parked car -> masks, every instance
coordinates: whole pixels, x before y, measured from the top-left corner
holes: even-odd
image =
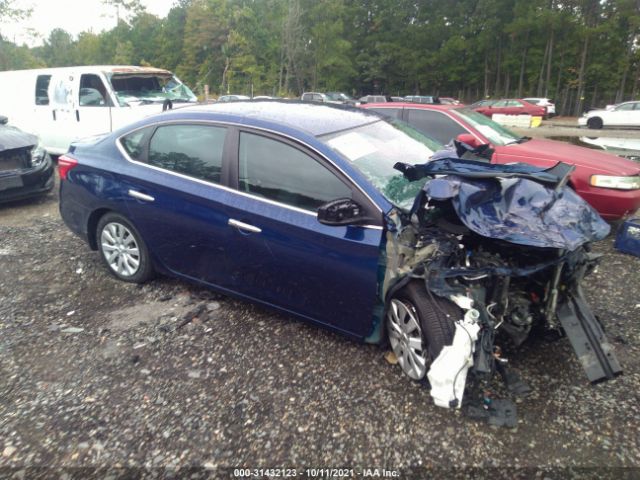
[[[341,104],[345,104],[354,106],[359,104],[359,102],[349,95],[345,93],[341,92],[327,92],[326,95],[329,100]]]
[[[392,98],[382,95],[365,95],[367,96],[360,97],[358,101],[362,104],[371,103],[377,103],[390,102]]]
[[[535,325],[554,329],[556,314],[572,339],[584,334],[581,324],[595,332],[588,344],[573,341],[580,356],[586,348],[608,351],[585,368],[591,382],[613,377],[621,371],[599,324],[583,301],[578,284],[596,261],[586,254],[585,245],[608,234],[609,227],[582,199],[562,186],[565,176],[526,165],[493,168],[484,162],[426,162],[433,152],[431,142],[402,122],[384,120],[379,114],[349,107],[280,102],[238,102],[181,109],[148,118],[103,138],[73,145],[60,159],[60,212],[67,226],[96,249],[109,272],[123,281],[144,282],[157,270],[271,307],[364,341],[378,343],[388,339],[402,369],[413,380],[429,377],[436,405],[460,407],[469,364],[479,376],[494,370],[495,345],[513,336],[520,345]],[[493,179],[468,179],[470,163]],[[454,337],[467,347],[450,352]],[[492,194],[468,196],[479,189],[490,189]],[[445,355],[445,371],[436,368]],[[510,182],[494,181],[508,175]],[[538,214],[543,204],[547,215]]]
[[[0,202],[17,200],[25,198],[44,194],[50,191],[54,186],[53,166],[50,156],[40,144],[37,136],[23,132],[17,128],[8,125],[8,118],[0,115]]]
[[[419,103],[433,104],[437,104],[441,103],[439,98],[434,96],[411,95],[403,97],[406,102]]]
[[[498,100],[488,105],[476,107],[472,109],[491,118],[494,114],[517,115],[526,115],[546,117],[547,112],[545,107],[538,106],[521,99],[501,99],[503,100]]]
[[[329,102],[329,98],[324,93],[316,92],[305,92],[300,97],[301,101],[306,102],[314,102],[325,103]]]
[[[484,100],[480,100],[475,102],[468,106],[468,108],[475,110],[475,109],[483,107],[486,107],[493,104],[499,100],[491,99],[486,99]]]
[[[223,95],[219,97],[217,101],[225,103],[228,102],[243,101],[252,99],[248,96],[244,95],[239,95],[231,94],[229,95]]]
[[[640,127],[640,101],[629,101],[614,106],[610,109],[598,110],[591,110],[578,119],[579,126],[586,126],[592,129],[600,129],[607,126],[630,127]]]
[[[439,97],[440,103],[445,104],[457,105],[461,105],[462,103],[458,100],[454,98],[450,97]]]
[[[555,104],[551,100],[547,98],[524,98],[523,100],[535,105],[541,106],[546,108],[546,117],[553,117],[556,113]]]
[[[467,107],[462,108],[446,105],[408,104],[371,104],[364,107],[405,121],[415,128],[439,142],[445,144],[456,138],[474,146],[489,144],[495,151],[491,159],[492,163],[506,164],[513,162],[524,162],[539,166],[550,166],[560,161],[577,166],[570,179],[570,185],[607,220],[616,220],[624,217],[640,208],[640,167],[638,163],[603,152],[562,142],[544,139],[533,139],[519,135]]]

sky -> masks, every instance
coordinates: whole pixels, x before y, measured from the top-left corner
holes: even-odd
[[[53,29],[62,28],[76,37],[80,32],[90,30],[96,33],[104,30],[108,30],[116,26],[116,9],[103,4],[101,0],[14,0],[11,5],[15,8],[32,10],[31,16],[25,20],[8,22],[0,18],[0,32],[4,38],[20,45],[24,43],[30,46],[41,45]],[[161,17],[165,17],[176,0],[140,0],[148,12]]]

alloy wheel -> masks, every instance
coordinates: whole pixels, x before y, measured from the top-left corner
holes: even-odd
[[[135,275],[140,266],[140,251],[134,235],[127,227],[119,223],[112,222],[105,225],[101,233],[101,245],[103,254],[107,263],[112,270],[123,277],[129,277]]]
[[[392,349],[396,356],[399,364],[405,373],[411,378],[415,380],[420,380],[425,376],[427,369],[427,352],[423,345],[422,332],[417,314],[415,310],[411,305],[397,299],[392,299],[387,314],[387,326],[389,338]]]

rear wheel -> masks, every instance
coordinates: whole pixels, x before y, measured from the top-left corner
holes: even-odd
[[[96,238],[101,257],[111,273],[121,280],[134,283],[143,283],[153,275],[153,269],[146,245],[133,225],[124,216],[114,213],[107,213],[98,221]]]
[[[601,118],[599,117],[592,117],[587,120],[587,124],[588,128],[593,129],[601,129],[603,126],[603,122]]]
[[[439,354],[444,346],[451,345],[455,329],[454,322],[462,318],[462,312],[456,305],[445,299],[430,295],[427,291],[423,282],[415,281],[402,288],[391,300],[386,315],[388,338],[392,348],[404,373],[414,380],[420,380],[425,377],[431,363]]]

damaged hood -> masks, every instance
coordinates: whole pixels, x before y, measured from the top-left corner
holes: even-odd
[[[9,126],[0,126],[0,151],[10,150],[14,149],[34,146],[38,144],[38,138],[34,135],[26,133],[16,128]]]
[[[610,228],[597,212],[571,189],[563,185],[570,170],[563,171],[559,166],[546,170],[522,164],[504,165],[493,165],[482,162],[454,159],[442,159],[423,165],[409,167],[410,174],[403,165],[396,168],[414,177],[442,174],[446,176],[429,180],[420,194],[435,200],[450,200],[459,218],[466,227],[479,235],[526,246],[574,250],[585,243],[600,240],[608,235]]]

